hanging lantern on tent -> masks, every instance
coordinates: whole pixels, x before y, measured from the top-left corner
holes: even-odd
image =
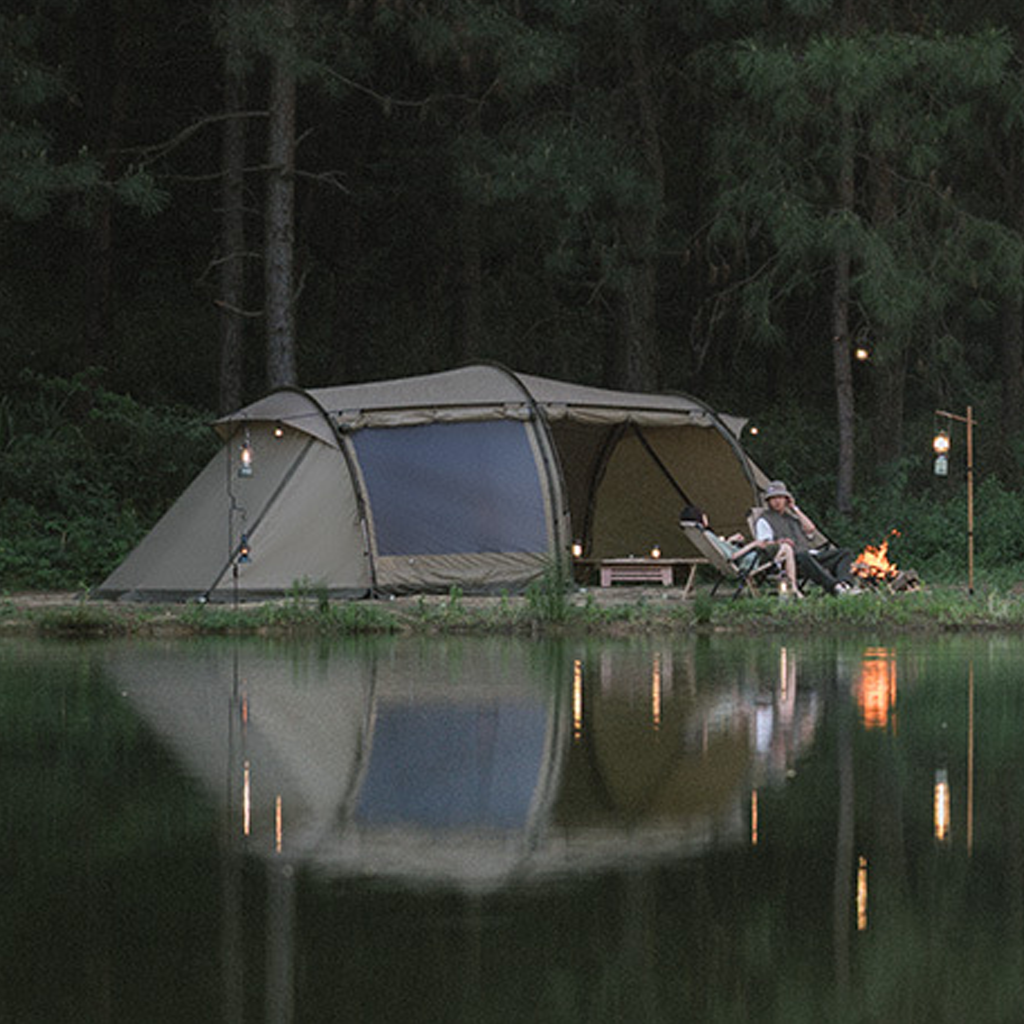
[[[238,471],[239,477],[251,477],[253,473],[253,451],[249,435],[248,429],[246,429],[245,437],[240,450],[240,463]]]
[[[248,539],[247,534],[243,533],[240,540],[237,560],[239,564],[249,563],[251,560],[251,550]]]

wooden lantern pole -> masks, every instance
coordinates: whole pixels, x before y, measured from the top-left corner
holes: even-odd
[[[969,594],[973,595],[974,591],[974,512],[973,489],[973,429],[974,423],[972,406],[968,405],[964,416],[936,409],[936,414],[958,422],[964,423],[966,427],[966,456],[967,460],[966,471],[967,495],[968,540],[968,588]]]

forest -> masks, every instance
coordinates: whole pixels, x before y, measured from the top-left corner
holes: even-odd
[[[430,372],[482,360],[565,380],[633,390],[685,392],[750,421],[744,447],[851,547],[892,537],[893,552],[937,578],[963,576],[967,493],[972,493],[979,563],[992,580],[1011,582],[1024,570],[1024,533],[1019,528],[1024,447],[1024,7],[1004,0],[576,0],[4,0],[0,19],[0,589],[93,586],[115,565],[211,454],[213,417],[284,385],[310,387]],[[949,475],[933,474],[932,435],[951,433]],[[971,410],[974,456],[968,466],[963,417]]]

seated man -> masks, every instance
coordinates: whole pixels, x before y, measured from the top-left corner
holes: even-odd
[[[680,522],[694,522],[703,526],[707,536],[724,555],[739,568],[748,570],[754,565],[754,560],[746,561],[746,557],[758,551],[778,565],[785,575],[789,585],[789,590],[798,597],[803,597],[797,585],[797,572],[793,546],[757,538],[747,543],[741,534],[734,534],[727,538],[720,537],[710,527],[707,515],[702,509],[692,505],[687,505],[680,514]]]
[[[818,584],[829,594],[841,595],[860,592],[851,574],[852,553],[846,549],[830,545],[820,533],[811,519],[796,506],[794,498],[783,482],[778,480],[769,482],[764,491],[764,498],[768,507],[757,520],[755,527],[755,538],[764,541],[775,541],[794,550],[798,574]]]

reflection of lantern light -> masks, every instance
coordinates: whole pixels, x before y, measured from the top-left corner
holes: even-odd
[[[251,781],[250,762],[246,760],[243,766],[243,819],[242,826],[244,835],[249,837],[251,829]]]
[[[866,931],[868,923],[867,911],[868,907],[868,865],[867,860],[862,854],[858,861],[856,906],[857,910],[857,931]]]
[[[751,821],[751,845],[754,846],[758,845],[759,836],[758,805],[758,792],[755,788],[751,793],[751,809],[750,813]]]
[[[941,842],[948,840],[950,825],[950,792],[947,768],[936,769],[933,802],[934,828],[935,838]]]
[[[573,711],[573,734],[574,740],[578,740],[582,735],[583,721],[583,662],[579,659],[575,659],[573,665],[573,693],[572,697]]]
[[[582,544],[578,541],[574,541],[572,545],[571,550],[573,557],[577,558],[581,557],[583,549]]]
[[[659,729],[661,722],[662,677],[661,655],[655,652],[652,667],[652,722],[655,732]]]

